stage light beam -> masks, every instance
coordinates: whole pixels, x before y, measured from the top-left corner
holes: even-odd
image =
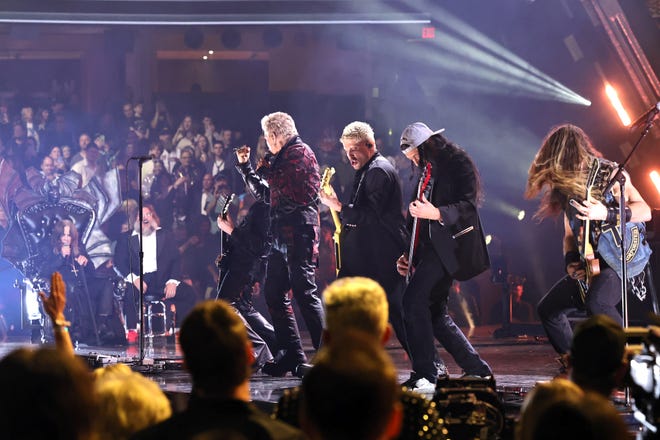
[[[656,170],[654,170],[650,172],[649,176],[651,180],[659,194],[660,194],[660,173]]]
[[[608,83],[606,83],[605,88],[605,92],[611,104],[617,113],[623,125],[627,127],[631,124],[631,119],[629,115],[623,106],[619,98],[618,93],[615,88]]]

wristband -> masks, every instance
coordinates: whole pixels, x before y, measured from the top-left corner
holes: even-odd
[[[616,224],[618,219],[618,208],[611,207],[607,209],[607,216],[605,221],[610,224]]]
[[[568,251],[565,255],[564,257],[565,261],[565,266],[567,266],[572,263],[579,262],[581,259],[580,253],[577,251]]]
[[[71,326],[71,322],[64,319],[58,319],[54,321],[53,322],[53,327],[56,328],[60,327],[67,328]]]

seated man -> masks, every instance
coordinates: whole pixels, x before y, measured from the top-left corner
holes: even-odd
[[[184,321],[180,333],[180,342],[186,368],[191,374],[193,387],[188,407],[185,411],[170,418],[137,434],[135,439],[153,439],[174,438],[181,439],[204,438],[295,439],[304,439],[300,431],[279,421],[273,420],[250,404],[249,378],[254,356],[244,325],[229,304],[222,300],[202,302],[193,309]],[[221,433],[224,437],[212,437]]]
[[[168,238],[166,231],[161,228],[159,219],[152,205],[144,205],[143,210],[142,234],[143,240],[143,265],[144,279],[140,280],[138,274],[140,245],[139,240],[139,223],[135,220],[134,229],[127,243],[119,241],[115,250],[115,263],[118,269],[134,287],[135,291],[139,292],[141,281],[145,297],[149,297],[159,300],[164,300],[168,310],[171,310],[171,304],[175,305],[175,327],[183,320],[194,304],[196,299],[194,292],[191,287],[181,281],[181,266],[179,253],[173,240]],[[133,304],[125,304],[127,317],[131,316],[130,312],[135,310]],[[129,298],[138,298],[138,294],[134,292],[134,296]],[[135,328],[129,323],[129,328]]]
[[[575,330],[568,360],[568,364],[571,368],[570,379],[584,390],[595,392],[609,398],[614,389],[623,385],[623,381],[627,375],[628,365],[625,356],[626,337],[622,326],[606,315],[594,315],[577,325]]]
[[[345,333],[337,340],[335,345],[326,346],[318,353],[316,364],[303,379],[302,396],[301,425],[310,439],[338,439],[375,440],[396,438],[401,429],[402,419],[402,408],[399,395],[401,391],[398,382],[396,369],[382,347],[367,334],[357,329]]]
[[[347,277],[335,281],[327,287],[323,293],[323,300],[326,317],[326,327],[323,332],[323,345],[327,347],[337,346],[341,351],[346,333],[352,335],[358,330],[363,338],[368,338],[374,346],[385,346],[392,333],[392,328],[388,323],[388,304],[386,295],[382,287],[375,281],[362,277]],[[434,406],[422,396],[410,391],[403,391],[398,395],[404,410],[403,428],[396,439],[417,439],[419,431],[429,433],[431,438],[440,439],[444,438],[442,423]],[[276,408],[276,417],[299,427],[298,412],[301,397],[299,388],[285,391]]]
[[[588,440],[603,440],[633,438],[627,432],[627,428],[622,417],[606,398],[597,393],[583,390],[573,383],[564,379],[556,379],[550,382],[541,382],[526,396],[522,407],[520,419],[516,426],[515,438],[519,440],[573,439]]]

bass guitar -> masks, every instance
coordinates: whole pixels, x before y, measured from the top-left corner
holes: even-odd
[[[586,219],[583,224],[581,233],[578,238],[579,250],[586,274],[584,280],[578,280],[579,296],[579,300],[584,305],[588,289],[594,276],[600,275],[600,267],[598,258],[595,257],[595,253],[591,243],[590,220]],[[594,185],[600,169],[600,162],[597,157],[592,160],[586,184],[586,193],[585,200],[589,200],[591,196],[591,190]]]
[[[341,222],[339,218],[338,212],[329,208],[335,229],[333,236],[335,251],[336,273],[338,274],[341,267],[340,240],[341,226]],[[327,195],[332,195],[334,192],[330,184],[330,182],[335,172],[334,167],[327,167],[324,171],[321,180],[320,189]]]
[[[418,218],[414,216],[412,228],[411,239],[408,255],[408,270],[406,274],[406,283],[409,283],[412,273],[413,263],[413,259],[419,237],[418,222]],[[420,199],[424,193],[430,181],[432,168],[430,162],[426,164],[424,172],[420,178],[416,195],[416,200]]]

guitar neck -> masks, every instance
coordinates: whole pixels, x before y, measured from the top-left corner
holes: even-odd
[[[590,221],[591,220],[587,219],[584,221],[583,234],[582,238],[583,242],[583,250],[582,254],[584,258],[593,258],[594,254],[593,248],[590,239]],[[589,200],[591,196],[591,187],[587,191],[586,200]]]
[[[341,229],[341,222],[337,211],[330,209],[330,211],[335,229],[335,231],[340,231]]]

